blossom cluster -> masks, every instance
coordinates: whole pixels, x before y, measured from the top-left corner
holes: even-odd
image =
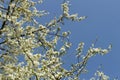
[[[89,80],[109,80],[110,79],[109,76],[105,75],[104,72],[97,70],[95,74],[94,73],[94,77],[93,77]]]
[[[60,25],[64,23],[64,19],[68,19],[74,21],[80,21],[86,18],[86,16],[84,16],[78,17],[78,14],[70,14],[69,9],[69,2],[65,2],[61,4],[61,7],[63,11],[63,14],[59,17],[52,20],[46,24],[44,25],[37,20],[49,13],[45,10],[38,10],[36,6],[42,4],[43,0],[0,0],[0,26],[1,24],[0,31],[0,80],[60,80],[64,79],[73,80],[79,80],[79,76],[84,69],[87,61],[90,57],[97,54],[98,53],[102,54],[102,55],[107,53],[110,51],[107,49],[95,48],[91,48],[89,49],[87,54],[83,60],[82,62],[79,62],[72,67],[71,70],[67,70],[62,66],[64,62],[62,60],[62,56],[66,54],[68,49],[70,49],[71,45],[72,45],[69,40],[70,31],[62,32]],[[77,56],[81,56],[84,44],[85,43],[81,42],[78,47],[77,50]],[[98,76],[102,76],[104,78],[103,79],[108,77],[103,74],[104,73],[98,72]],[[58,43],[62,43],[60,47]],[[59,46],[60,48],[57,47]]]
[[[87,18],[87,16],[84,16],[78,17],[78,14],[77,13],[73,14],[69,14],[69,7],[70,5],[68,0],[67,2],[66,2],[62,4],[63,14],[66,18],[71,20],[74,21],[79,21],[83,20]]]

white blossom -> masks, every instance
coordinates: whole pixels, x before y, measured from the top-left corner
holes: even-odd
[[[70,14],[70,10],[69,5],[70,7],[69,1],[66,1],[61,4],[61,6],[63,13],[59,16],[61,17],[56,17],[48,22],[47,24],[44,24],[39,21],[40,20],[42,16],[49,14],[46,10],[42,10],[37,7],[40,3],[42,6],[43,0],[9,0],[5,2],[3,1],[5,0],[0,0],[1,4],[0,5],[0,22],[1,26],[0,31],[0,80],[59,80],[63,79],[70,80],[79,80],[79,76],[81,75],[81,72],[86,72],[86,64],[89,59],[93,56],[97,54],[99,54],[103,55],[109,52],[112,46],[109,46],[108,49],[96,48],[93,46],[89,48],[87,53],[83,57],[82,55],[84,44],[84,42],[80,42],[77,49],[76,48],[78,62],[72,65],[70,69],[65,69],[64,64],[65,64],[62,56],[66,54],[71,47],[72,43],[69,40],[70,31],[67,31],[63,32],[61,28],[61,24],[64,24],[64,19],[70,20],[73,21],[80,21],[86,18],[86,16],[84,16],[78,17],[78,13],[72,14]],[[110,78],[102,72],[98,71],[97,70],[96,76],[102,78],[102,80],[107,80]],[[94,77],[89,80],[94,80],[97,78],[95,77]]]

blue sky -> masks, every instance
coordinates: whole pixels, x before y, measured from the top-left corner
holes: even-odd
[[[70,63],[74,62],[74,58],[69,55],[74,53],[78,43],[82,41],[85,42],[85,47],[84,52],[85,53],[92,43],[92,41],[96,39],[97,36],[98,38],[98,42],[97,40],[96,47],[98,47],[107,48],[110,43],[113,45],[112,51],[108,54],[104,56],[97,55],[89,60],[87,68],[89,71],[87,77],[86,75],[83,77],[89,78],[96,70],[101,63],[103,66],[102,70],[108,75],[112,77],[116,77],[117,75],[120,79],[120,70],[119,72],[120,64],[120,55],[119,51],[120,45],[120,36],[119,38],[120,30],[120,8],[120,0],[70,0],[71,5],[70,8],[70,13],[77,13],[81,16],[88,16],[88,18],[87,19],[80,22],[76,22],[66,21],[65,26],[63,26],[63,31],[67,31],[70,30],[72,34],[70,36],[70,41],[71,41],[73,45],[69,51],[68,55],[64,58],[66,59],[65,61],[70,64]],[[50,13],[48,16],[47,21],[54,18],[54,16],[57,16],[61,14],[61,10],[60,3],[62,3],[63,0],[45,0],[43,4],[40,7],[40,9],[44,9],[49,11]],[[42,18],[41,21],[42,22],[44,23],[46,20],[46,18]]]

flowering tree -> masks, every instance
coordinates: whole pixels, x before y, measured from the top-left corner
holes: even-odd
[[[108,47],[108,49],[96,48],[93,43],[92,45],[88,50],[85,56],[83,58],[81,55],[83,49],[84,43],[80,42],[77,49],[76,50],[76,57],[79,61],[75,64],[71,65],[71,69],[69,70],[65,69],[62,65],[63,64],[62,57],[66,54],[68,49],[70,48],[71,44],[68,37],[70,33],[71,32],[62,32],[61,29],[64,23],[64,20],[79,21],[83,20],[87,17],[85,16],[78,17],[78,14],[70,14],[69,11],[69,3],[68,1],[64,1],[61,5],[62,10],[62,14],[44,25],[44,24],[40,23],[38,19],[48,14],[48,12],[44,10],[41,11],[37,9],[36,5],[41,5],[43,1],[41,0],[31,1],[33,0],[0,0],[0,52],[0,80],[77,80],[81,79],[80,76],[82,73],[86,71],[86,66],[88,59],[97,54],[103,55],[107,53],[108,53],[111,48],[111,46]],[[95,76],[90,79],[93,80],[97,80],[95,79],[103,80],[107,80],[110,78],[103,73],[104,72],[98,71],[97,71]],[[64,44],[59,48],[56,47],[60,44],[56,43],[60,42]]]

